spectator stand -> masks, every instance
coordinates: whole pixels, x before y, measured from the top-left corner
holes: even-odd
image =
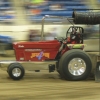
[[[12,2],[8,0],[0,0],[0,23],[13,23],[14,17],[14,11],[12,6]]]
[[[46,15],[50,15],[61,16],[72,17],[73,8],[74,9],[82,8],[84,9],[86,8],[87,10],[88,6],[84,4],[86,3],[85,2],[81,0],[59,0],[61,1],[57,0],[32,0],[25,3],[25,8],[27,17],[30,22],[35,22],[33,23],[37,22],[35,23],[39,22],[40,23],[43,16]],[[57,19],[50,18],[46,19],[47,24],[48,23],[56,21],[56,22],[60,22],[61,20],[62,19]]]

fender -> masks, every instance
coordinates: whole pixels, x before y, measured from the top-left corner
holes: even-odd
[[[67,47],[70,49],[85,49],[83,48],[87,45],[85,44],[67,44]]]

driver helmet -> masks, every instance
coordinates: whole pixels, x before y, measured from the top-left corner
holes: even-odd
[[[74,28],[72,28],[72,32],[73,34],[76,33],[77,30]]]

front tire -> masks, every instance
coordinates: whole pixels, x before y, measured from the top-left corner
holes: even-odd
[[[7,71],[10,77],[14,80],[18,80],[22,79],[25,73],[25,71],[21,64],[17,63],[13,63],[8,66],[8,70]]]
[[[71,50],[70,50],[65,53],[61,58],[59,64],[59,68],[58,68],[60,72],[61,76],[62,76],[67,80],[74,81],[85,80],[89,76],[91,72],[92,66],[91,60],[88,54],[81,50],[75,49]]]

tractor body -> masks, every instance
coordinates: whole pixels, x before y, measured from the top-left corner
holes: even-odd
[[[91,71],[91,61],[89,56],[83,51],[84,47],[83,36],[84,31],[82,27],[76,26],[70,26],[66,33],[66,37],[64,38],[54,38],[54,40],[43,40],[43,36],[44,22],[45,16],[42,20],[41,41],[37,41],[19,42],[13,43],[13,48],[15,52],[16,61],[5,62],[3,61],[0,62],[0,66],[1,68],[5,68],[6,67],[6,69],[9,75],[12,79],[17,80],[21,79],[24,75],[25,74],[25,70],[33,71],[48,70],[51,72],[57,71],[60,75],[62,77],[67,80],[82,80],[87,78]],[[55,16],[50,16],[57,18]],[[4,65],[5,67],[1,67]],[[46,17],[48,17],[47,15]]]

